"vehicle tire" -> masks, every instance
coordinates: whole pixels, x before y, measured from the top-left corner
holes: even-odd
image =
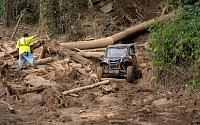
[[[101,66],[97,67],[97,77],[99,78],[103,78],[103,67],[99,67]]]
[[[127,69],[127,82],[129,83],[133,83],[135,80],[135,76],[134,67],[132,66],[128,66]]]

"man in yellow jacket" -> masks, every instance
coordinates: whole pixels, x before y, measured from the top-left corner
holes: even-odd
[[[30,47],[29,45],[32,40],[38,36],[38,35],[33,36],[29,37],[28,38],[28,34],[26,33],[25,33],[22,38],[18,40],[16,47],[19,51],[19,70],[21,70],[23,65],[26,60],[31,64],[31,66],[35,67],[34,62],[33,55],[31,53]]]

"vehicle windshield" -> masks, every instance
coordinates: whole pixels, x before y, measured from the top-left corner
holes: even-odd
[[[127,54],[127,48],[109,48],[107,51],[107,56],[105,57],[125,57]]]

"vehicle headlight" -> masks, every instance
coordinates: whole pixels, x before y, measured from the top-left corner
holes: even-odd
[[[124,58],[119,61],[124,62],[128,60],[127,58]]]
[[[109,60],[107,59],[103,59],[103,62],[108,63],[109,63]]]

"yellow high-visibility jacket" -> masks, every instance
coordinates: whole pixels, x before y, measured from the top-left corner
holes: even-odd
[[[30,49],[29,43],[32,41],[33,37],[34,36],[30,37],[25,37],[27,38],[22,37],[22,38],[18,40],[16,47],[17,48],[19,48],[19,55],[23,54],[25,52],[31,52]]]

